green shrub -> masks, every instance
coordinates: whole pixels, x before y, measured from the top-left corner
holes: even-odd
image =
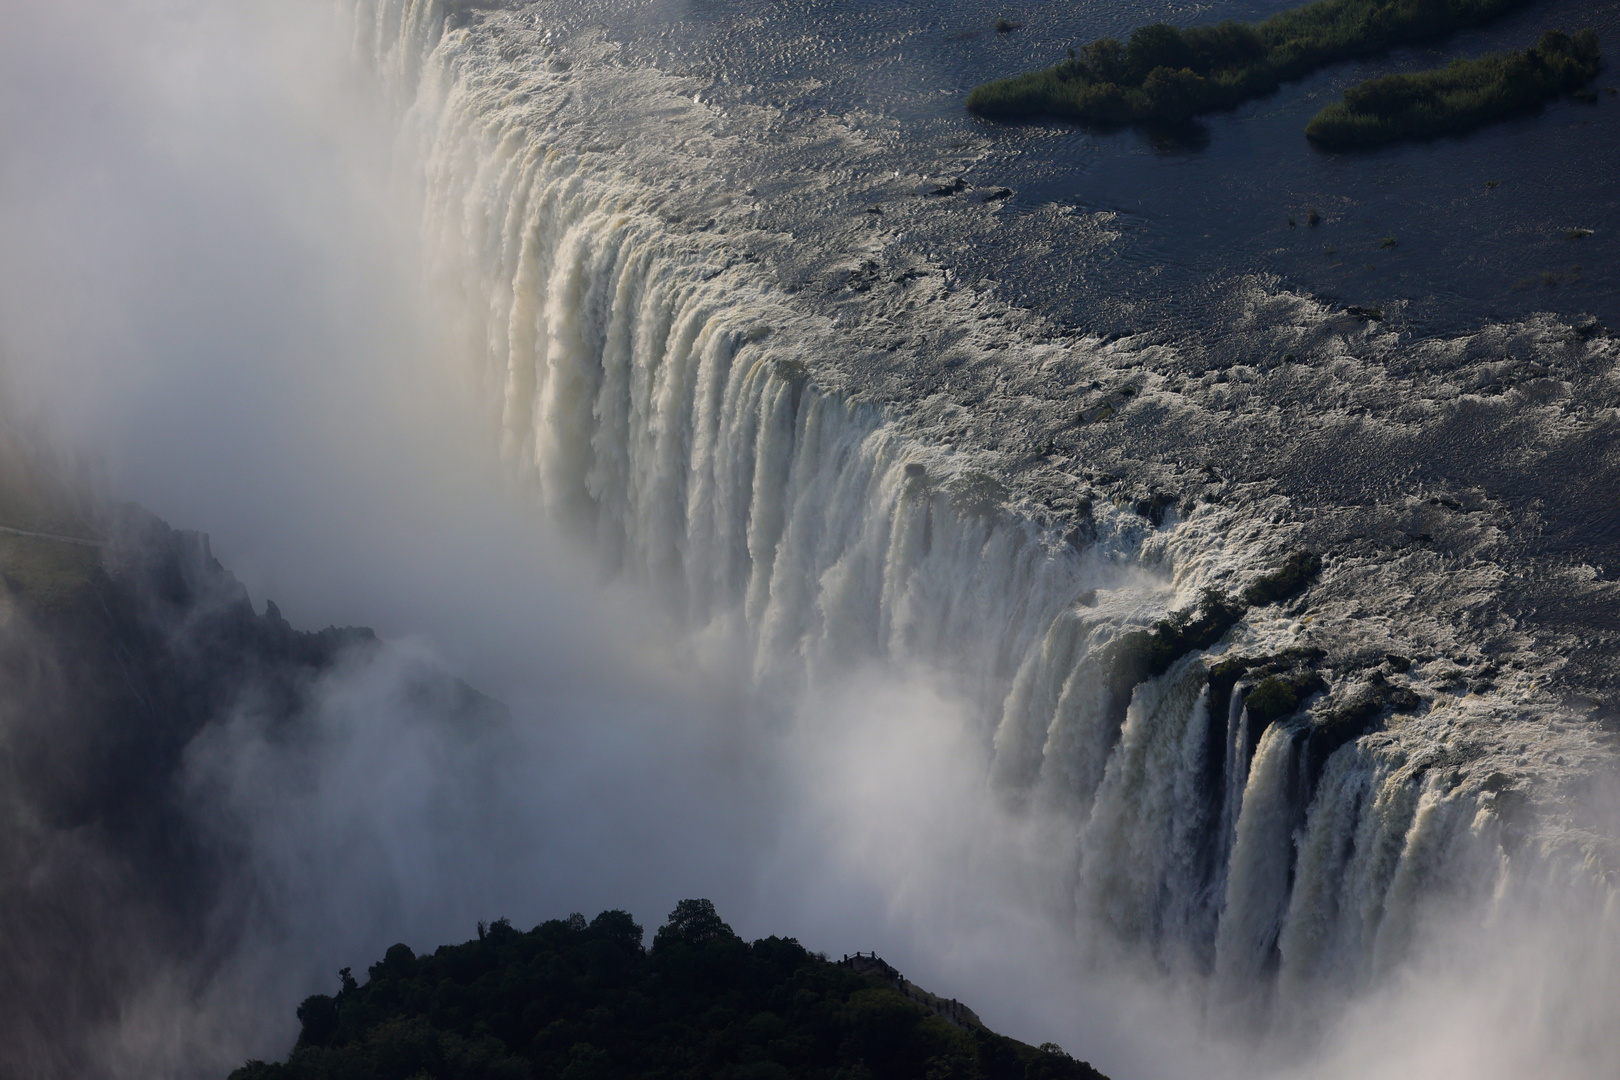
[[[1047,115],[1105,125],[1151,120],[1174,121],[1240,104],[1327,65],[1380,52],[1392,46],[1428,40],[1465,27],[1479,25],[1521,5],[1526,0],[1318,0],[1251,25],[1228,21],[1212,26],[1179,29],[1162,23],[1138,28],[1125,43],[1107,37],[1091,43],[1054,67],[976,86],[968,96],[967,109],[988,117],[1011,119]]]
[[[1532,109],[1593,79],[1602,65],[1596,33],[1590,28],[1572,36],[1556,30],[1546,32],[1537,47],[1454,62],[1443,69],[1375,78],[1347,89],[1342,101],[1320,111],[1305,130],[1312,141],[1333,149],[1366,147],[1403,139],[1461,133]]]

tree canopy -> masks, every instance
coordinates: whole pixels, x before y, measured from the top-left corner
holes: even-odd
[[[642,929],[627,912],[605,911],[589,922],[577,914],[521,932],[504,919],[481,929],[476,939],[419,956],[402,943],[389,948],[362,985],[342,972],[337,994],[310,996],[296,1010],[302,1033],[284,1063],[250,1062],[232,1073],[230,1080],[623,1080],[891,1080],[1104,1080],[1098,1072],[1049,1043],[1037,1049],[979,1027],[956,1024],[903,995],[883,976],[810,953],[794,939],[772,937],[745,943],[706,900],[683,900],[644,950]]]

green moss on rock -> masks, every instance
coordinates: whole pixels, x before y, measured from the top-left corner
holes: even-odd
[[[1300,696],[1290,682],[1277,676],[1268,676],[1257,684],[1246,697],[1245,704],[1251,718],[1261,726],[1293,714],[1299,708]]]
[[[1168,670],[1174,663],[1195,650],[1206,649],[1214,645],[1244,616],[1244,606],[1216,589],[1207,589],[1196,607],[1176,612],[1156,624],[1145,636],[1143,653],[1149,675],[1156,676]]]

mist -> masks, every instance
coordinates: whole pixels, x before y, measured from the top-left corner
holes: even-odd
[[[721,623],[695,634],[632,583],[608,578],[505,465],[452,298],[435,293],[421,242],[423,206],[387,100],[353,59],[327,5],[71,1],[8,7],[0,66],[0,363],[11,410],[64,456],[92,463],[102,498],[138,502],[179,528],[200,530],[259,605],[273,599],[296,627],[369,624],[388,648],[348,657],[323,676],[290,727],[242,705],[219,717],[187,747],[176,783],[200,835],[239,856],[210,927],[207,962],[167,965],[156,954],[113,1022],[78,1037],[106,1076],[220,1076],[248,1056],[281,1057],[296,1035],[293,1006],[401,940],[420,951],[471,936],[478,921],[506,916],[521,926],[573,912],[626,908],[651,930],[681,897],[708,896],[744,936],[789,935],[830,954],[876,950],[918,984],[969,1003],[992,1028],[1036,1044],[1053,1039],[1114,1077],[1359,1076],[1399,1067],[1435,1077],[1600,1076],[1615,1061],[1616,915],[1576,894],[1489,897],[1436,923],[1416,957],[1365,997],[1306,1010],[1299,1033],[1229,1029],[1205,1007],[1204,987],[1103,946],[1072,911],[1074,821],[1009,810],[989,793],[987,724],[938,671],[878,665],[831,670],[808,688],[757,682],[741,632]],[[507,713],[467,725],[415,686],[454,675],[502,702]],[[59,1075],[59,1059],[42,1050],[26,1075]]]

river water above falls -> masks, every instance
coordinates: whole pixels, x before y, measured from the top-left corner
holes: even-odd
[[[900,5],[846,1],[820,3],[686,3],[541,5],[549,28],[572,37],[599,35],[621,47],[621,61],[693,78],[706,102],[777,105],[787,117],[828,112],[894,147],[895,167],[936,171],[942,183],[963,176],[977,188],[1010,188],[1004,234],[989,245],[962,245],[946,219],[925,243],[969,275],[999,278],[1012,297],[1069,324],[1105,332],[1197,327],[1209,321],[1210,280],[1251,273],[1276,274],[1290,286],[1398,315],[1403,328],[1423,337],[1544,311],[1614,323],[1620,318],[1614,173],[1620,133],[1620,100],[1604,91],[1593,106],[1564,99],[1543,112],[1469,136],[1351,155],[1316,152],[1302,138],[1305,122],[1356,80],[1532,44],[1544,29],[1595,26],[1606,41],[1620,36],[1620,6],[1552,1],[1426,47],[1329,68],[1264,99],[1177,131],[1094,132],[1059,124],[1003,125],[978,122],[961,109],[967,91],[978,82],[1052,64],[1070,47],[1160,20],[1179,24],[1261,19],[1291,4],[1243,2],[1193,8],[1131,2],[1003,5],[956,0]],[[1087,256],[1020,234],[1011,219],[1052,210],[1111,214],[1113,236]],[[1012,33],[994,31],[998,17],[1018,24]],[[1317,228],[1307,225],[1312,206],[1323,216]]]

